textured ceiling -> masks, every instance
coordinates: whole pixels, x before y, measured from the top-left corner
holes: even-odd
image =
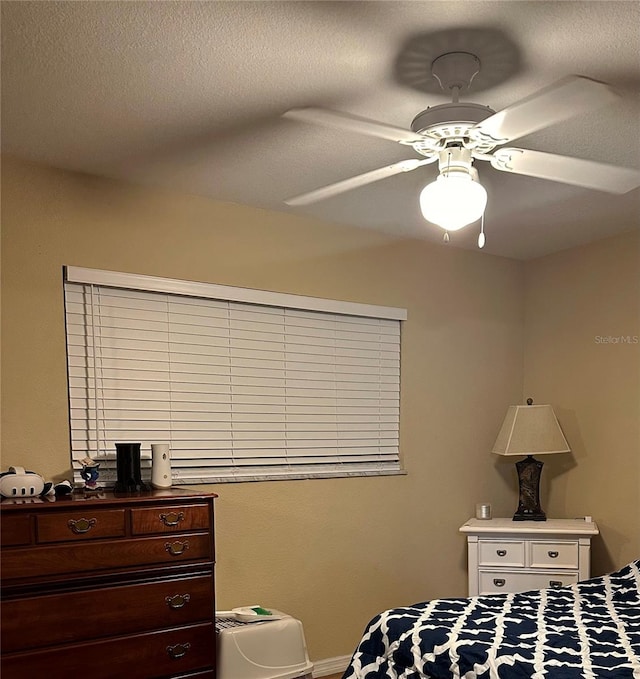
[[[324,220],[441,242],[443,231],[420,218],[417,193],[437,172],[433,164],[305,207],[286,207],[284,199],[417,154],[393,142],[282,118],[280,114],[293,107],[323,106],[406,128],[421,109],[450,101],[428,78],[430,59],[452,48],[476,51],[484,66],[466,99],[499,110],[571,73],[609,82],[622,96],[612,104],[518,139],[518,146],[640,169],[640,2],[480,1],[206,2],[30,2],[2,1],[2,152],[59,167],[204,195],[214,199],[313,216]],[[487,252],[524,260],[640,226],[640,188],[620,196],[496,171],[487,163],[476,164],[490,197],[486,213]],[[475,248],[476,225],[452,235],[450,247]]]

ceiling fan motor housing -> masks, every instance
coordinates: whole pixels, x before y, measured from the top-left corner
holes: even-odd
[[[411,130],[420,134],[427,134],[434,128],[450,127],[452,136],[458,136],[464,134],[464,130],[479,123],[495,113],[490,107],[473,103],[448,103],[427,108],[416,116],[411,123]]]
[[[473,103],[448,103],[428,108],[417,115],[411,123],[411,130],[420,135],[425,139],[411,144],[417,152],[428,155],[443,148],[449,142],[460,141],[482,153],[487,153],[493,149],[496,144],[484,139],[476,138],[471,131],[475,126],[495,113],[490,107]]]

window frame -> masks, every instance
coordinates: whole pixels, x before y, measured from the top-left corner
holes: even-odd
[[[336,467],[310,470],[303,459],[295,459],[299,467],[273,469],[271,474],[266,472],[263,464],[258,473],[228,473],[230,465],[222,465],[228,471],[221,476],[208,474],[194,477],[183,470],[184,465],[193,464],[172,456],[173,484],[213,483],[239,481],[292,479],[299,478],[322,478],[338,476],[360,476],[404,473],[399,457],[400,339],[401,321],[406,320],[407,314],[405,309],[341,301],[198,282],[68,266],[64,268],[65,290],[65,327],[69,338],[69,314],[66,289],[70,286],[89,286],[90,290],[112,289],[145,293],[165,295],[170,299],[192,298],[203,300],[220,300],[236,309],[283,310],[295,319],[310,314],[321,322],[326,318],[336,321],[336,327],[341,328],[342,318],[349,326],[352,319],[364,327],[374,321],[397,327],[397,382],[389,388],[397,390],[397,415],[393,424],[396,442],[391,464],[364,465],[364,453],[355,465],[336,462],[339,456],[323,453]],[[72,465],[76,481],[80,483],[80,459],[88,455],[101,461],[101,480],[115,483],[115,450],[100,450],[98,439],[98,421],[99,417],[98,394],[103,392],[102,382],[88,375],[89,365],[87,361],[86,408],[95,407],[96,437],[97,450],[82,450],[74,441],[74,418],[72,406],[74,385],[69,344],[68,361]],[[149,477],[151,461],[150,441],[143,442],[142,455],[143,476]],[[93,371],[101,361],[96,352],[97,344],[93,344]],[[380,445],[383,435],[379,433],[379,459],[383,458]],[[168,441],[156,440],[160,444]],[[379,403],[385,402],[380,396]],[[90,433],[88,424],[87,437]]]

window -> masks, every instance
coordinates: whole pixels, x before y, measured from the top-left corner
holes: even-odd
[[[407,317],[405,310],[145,276],[66,267],[65,292],[72,462],[79,482],[80,460],[87,456],[101,460],[101,480],[115,481],[115,442],[141,442],[143,475],[150,476],[151,443],[170,444],[173,484],[399,473],[400,321]]]

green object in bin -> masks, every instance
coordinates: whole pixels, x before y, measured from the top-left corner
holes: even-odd
[[[258,607],[254,607],[250,610],[252,610],[258,615],[272,615],[272,612],[259,606]]]

